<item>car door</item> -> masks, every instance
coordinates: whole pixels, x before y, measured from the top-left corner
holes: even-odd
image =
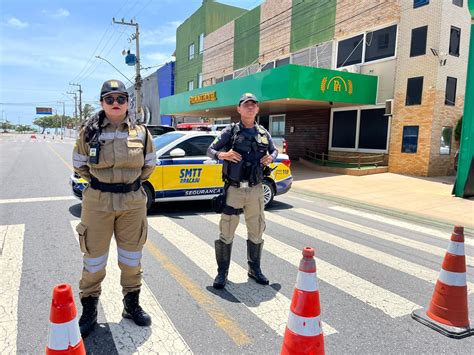
[[[163,188],[164,198],[188,198],[197,199],[206,198],[210,195],[218,193],[217,183],[220,178],[218,171],[218,165],[216,160],[207,157],[207,150],[215,137],[212,135],[201,135],[197,136],[191,136],[186,140],[178,144],[167,153],[168,155],[173,149],[180,148],[185,152],[185,156],[172,158],[170,164],[164,172],[163,177]]]

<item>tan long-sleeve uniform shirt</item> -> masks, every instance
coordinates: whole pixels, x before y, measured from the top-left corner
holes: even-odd
[[[139,178],[143,181],[149,178],[155,168],[156,162],[155,147],[151,135],[144,125],[136,125],[132,128],[128,116],[117,128],[105,117],[102,126],[102,131],[99,137],[100,149],[98,164],[94,164],[89,161],[90,145],[85,142],[84,129],[80,131],[73,153],[73,163],[75,172],[88,181],[93,176],[103,183],[118,183],[131,184]],[[146,192],[142,189],[126,193],[119,193],[103,192],[87,186],[83,192],[83,208],[100,211],[116,211],[141,208],[146,201]]]

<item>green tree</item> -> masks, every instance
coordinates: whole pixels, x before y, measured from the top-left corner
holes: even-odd
[[[3,131],[3,133],[6,133],[8,129],[9,130],[14,128],[14,126],[10,121],[6,120],[2,122],[0,122],[0,129],[4,130]]]
[[[91,117],[92,116],[94,112],[94,108],[89,104],[85,104],[83,108],[83,119],[85,120]]]
[[[15,130],[20,133],[33,131],[32,127],[29,125],[25,125],[19,124],[15,126]]]

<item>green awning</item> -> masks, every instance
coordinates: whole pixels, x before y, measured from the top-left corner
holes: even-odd
[[[260,101],[261,113],[283,112],[286,110],[305,109],[330,106],[371,105],[376,103],[378,80],[377,76],[368,75],[295,65],[287,65],[244,77],[232,80],[167,97],[160,100],[160,115],[167,115],[216,117],[225,116],[234,113],[240,97],[243,93],[250,92],[256,95]]]

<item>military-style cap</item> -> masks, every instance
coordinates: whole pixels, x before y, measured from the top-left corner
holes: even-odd
[[[259,102],[255,95],[251,93],[246,93],[242,95],[239,101],[239,106],[244,103],[250,101],[255,101],[253,102],[257,103]]]
[[[124,94],[124,95],[128,96],[128,93],[125,86],[122,81],[116,80],[107,80],[102,85],[100,97],[102,98],[107,95],[109,94],[116,93]]]

